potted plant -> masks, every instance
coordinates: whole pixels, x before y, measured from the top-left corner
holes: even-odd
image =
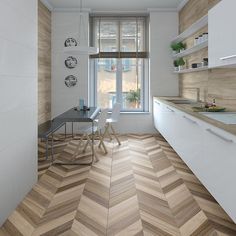
[[[174,71],[179,71],[178,61],[176,60],[175,59],[173,63],[174,67]]]
[[[181,42],[179,42],[178,44],[177,42],[177,46],[180,53],[181,52],[185,50],[186,48],[186,44],[185,44]]]
[[[183,69],[184,69],[185,62],[183,58],[179,58],[177,61],[178,67],[179,67],[179,71]]]
[[[173,54],[177,54],[179,51],[178,44],[174,43],[173,44],[172,42],[171,47]]]
[[[130,90],[126,97],[126,100],[135,108],[139,108],[140,102],[140,89],[136,89],[138,90]]]
[[[183,42],[180,42],[176,43],[172,43],[171,46],[173,53],[174,54],[184,51],[186,48],[186,44],[182,43]]]

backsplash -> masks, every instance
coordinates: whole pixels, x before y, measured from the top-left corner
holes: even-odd
[[[38,0],[38,123],[40,124],[50,119],[51,119],[51,14],[49,10]]]
[[[206,71],[192,73],[182,74],[179,77],[180,91],[180,95],[186,98],[192,99],[196,99],[196,88],[200,88],[200,99],[203,101],[212,101],[213,98],[215,98],[218,105],[226,107],[229,110],[236,110],[236,69],[228,68],[222,69],[214,69]],[[186,29],[196,21],[202,17],[207,14],[208,9],[210,9],[221,0],[190,0],[186,5],[181,11],[179,15],[180,27],[179,26],[180,33]],[[207,57],[208,53],[207,48],[199,51],[189,56],[187,60],[187,64],[188,66],[195,62],[201,62],[202,58]],[[207,26],[186,40],[187,48],[193,46],[195,36],[207,31]]]

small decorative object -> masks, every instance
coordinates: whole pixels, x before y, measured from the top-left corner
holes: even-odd
[[[198,45],[198,38],[197,36],[194,40],[194,46]]]
[[[208,66],[208,58],[203,58],[202,65],[203,66]]]
[[[65,61],[65,66],[70,69],[71,69],[75,68],[78,62],[76,58],[72,56],[69,56]]]
[[[76,76],[70,75],[66,77],[65,80],[65,85],[70,88],[70,87],[74,87],[77,83],[77,78],[75,77]]]
[[[208,33],[203,33],[203,40],[204,42],[208,40]]]
[[[203,35],[199,35],[198,40],[198,44],[201,44],[203,41]]]
[[[183,69],[184,69],[185,62],[183,58],[179,58],[177,61],[177,63],[179,67],[179,71]]]
[[[65,47],[77,46],[77,41],[73,38],[67,38],[64,44]]]
[[[84,105],[84,99],[79,99],[79,106],[80,110],[83,109]]]

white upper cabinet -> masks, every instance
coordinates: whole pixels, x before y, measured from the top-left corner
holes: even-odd
[[[209,11],[208,25],[209,35],[209,68],[228,66],[236,66],[236,26],[235,28],[236,16],[235,12],[236,6],[236,0],[223,0],[219,3]]]

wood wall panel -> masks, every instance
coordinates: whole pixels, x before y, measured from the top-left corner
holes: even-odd
[[[38,123],[41,124],[47,120],[51,119],[51,13],[39,0],[38,3]]]
[[[206,71],[183,74],[179,75],[180,91],[180,95],[187,98],[192,99],[196,99],[196,90],[188,88],[200,88],[200,96],[201,100],[205,101],[212,101],[213,98],[215,98],[218,105],[224,106],[228,108],[228,110],[236,110],[236,69],[228,68],[223,69],[214,69]],[[184,31],[188,27],[203,16],[207,14],[208,10],[218,3],[221,0],[190,0],[180,12],[179,14],[180,32]],[[208,57],[208,52],[207,48],[188,56],[185,59],[189,68],[193,62],[201,62],[203,57]],[[194,38],[200,34],[208,31],[207,26],[195,34],[185,40],[188,48],[193,46]]]

